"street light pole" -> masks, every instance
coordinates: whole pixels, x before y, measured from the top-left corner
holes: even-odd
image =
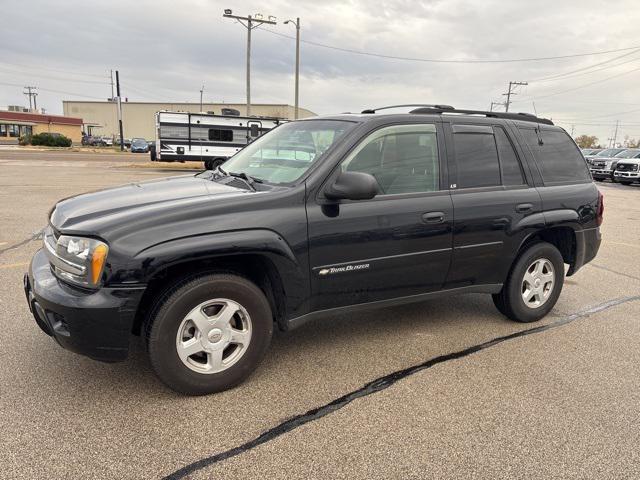
[[[203,85],[200,91],[200,113],[202,113],[203,109],[203,97],[204,85]]]
[[[233,15],[231,9],[225,9],[222,17],[233,18],[247,29],[247,40],[246,63],[246,116],[250,116],[251,112],[250,78],[251,43],[251,31],[255,28],[257,28],[263,24],[269,24],[276,25],[276,17],[270,16],[265,20],[261,14],[257,14],[253,16],[249,15],[245,17]]]
[[[300,19],[298,16],[295,21],[291,20],[284,21],[285,24],[292,23],[296,26],[296,53],[295,76],[295,86],[294,119],[298,119],[299,115],[299,76],[300,54]]]

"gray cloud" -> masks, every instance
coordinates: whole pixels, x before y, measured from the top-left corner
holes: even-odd
[[[288,35],[296,33],[291,25],[282,25],[284,19],[301,16],[305,40],[358,50],[408,57],[451,59],[497,59],[548,56],[623,48],[640,43],[636,36],[639,5],[632,1],[466,1],[346,1],[274,0],[270,3],[195,0],[179,2],[151,1],[93,3],[76,1],[56,2],[22,0],[4,3],[0,43],[5,46],[0,61],[0,106],[26,103],[21,88],[5,84],[41,86],[38,103],[53,112],[61,112],[61,100],[73,95],[45,91],[54,90],[103,99],[109,96],[108,69],[120,69],[124,94],[133,100],[197,100],[204,81],[206,100],[244,101],[245,29],[220,15],[226,6],[240,13],[263,13],[278,16],[279,24],[269,29]],[[319,113],[361,110],[366,107],[409,102],[440,102],[468,108],[488,108],[491,101],[500,101],[509,80],[532,80],[571,71],[615,57],[623,53],[538,62],[465,65],[412,62],[363,56],[302,44],[301,105]],[[640,117],[635,112],[617,115],[640,105],[638,82],[640,71],[571,92],[545,97],[552,93],[564,91],[640,67],[640,52],[618,61],[633,60],[623,65],[557,81],[534,83],[519,90],[512,108],[517,111],[533,111],[552,118],[569,130],[575,125],[575,132],[597,134],[605,143],[617,118],[623,123],[619,134],[640,137]],[[293,102],[294,41],[260,29],[254,30],[252,97],[255,102]]]

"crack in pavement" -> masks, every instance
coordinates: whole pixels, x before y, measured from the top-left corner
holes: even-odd
[[[164,477],[164,480],[171,480],[180,479],[204,468],[241,454],[255,448],[310,422],[317,420],[343,408],[355,400],[378,392],[388,388],[404,378],[442,363],[461,358],[513,339],[542,332],[560,327],[579,319],[587,317],[621,304],[640,300],[640,295],[635,295],[614,299],[594,306],[580,312],[565,316],[560,320],[495,338],[458,351],[431,358],[422,363],[382,376],[366,384],[360,388],[333,400],[326,404],[293,417],[264,432],[258,436],[236,447],[202,459],[185,466]]]
[[[32,236],[15,244],[11,245],[0,250],[0,255],[1,255],[10,250],[16,249],[29,243],[36,240],[41,240],[45,228],[33,233]]]
[[[588,266],[596,268],[603,270],[622,276],[632,279],[640,281],[640,277],[638,277],[621,272],[618,271],[604,266],[593,263],[590,263],[585,266]]]

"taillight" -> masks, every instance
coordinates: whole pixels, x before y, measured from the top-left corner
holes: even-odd
[[[598,191],[598,201],[597,214],[596,219],[597,217],[597,225],[599,226],[601,225],[603,221],[604,205],[604,198],[602,192]]]

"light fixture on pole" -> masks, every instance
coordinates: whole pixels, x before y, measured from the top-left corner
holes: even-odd
[[[299,113],[299,76],[300,54],[300,19],[298,16],[295,21],[293,20],[288,20],[283,23],[287,24],[291,23],[295,25],[296,31],[296,43],[295,78],[295,88],[294,119],[298,119]]]
[[[266,20],[262,14],[249,15],[245,17],[236,15],[233,15],[232,9],[225,9],[222,17],[233,18],[247,29],[247,41],[246,64],[246,115],[250,117],[251,111],[250,80],[251,39],[251,30],[265,24],[276,25],[276,17],[270,15]]]

